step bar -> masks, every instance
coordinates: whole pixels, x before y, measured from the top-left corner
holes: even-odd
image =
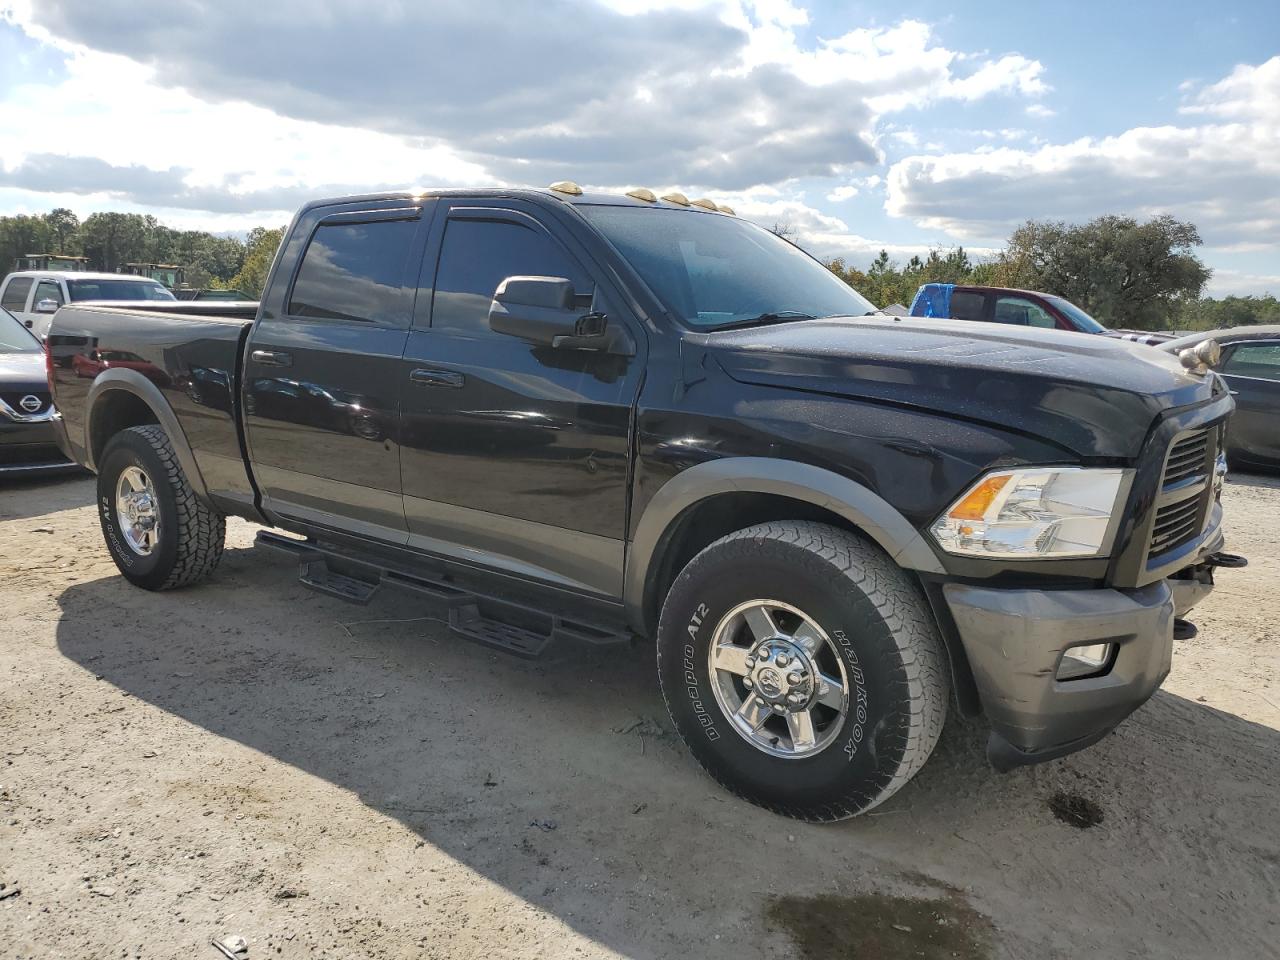
[[[595,649],[632,644],[631,635],[618,633],[530,606],[463,588],[443,578],[389,569],[311,540],[301,540],[262,529],[257,533],[254,545],[295,558],[299,565],[299,581],[309,589],[347,602],[365,605],[384,587],[404,591],[447,606],[449,631],[460,637],[524,659],[536,659],[554,647],[566,645]],[[345,572],[335,570],[332,561],[338,562]]]

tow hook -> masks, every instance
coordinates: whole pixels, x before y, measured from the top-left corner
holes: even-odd
[[[1210,555],[1203,560],[1203,563],[1212,567],[1219,567],[1231,569],[1236,569],[1243,568],[1248,566],[1248,559],[1240,555],[1222,552],[1218,552]]]

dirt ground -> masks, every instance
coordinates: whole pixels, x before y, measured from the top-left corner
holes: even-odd
[[[1255,958],[1280,956],[1280,482],[1241,475],[1228,483],[1228,547],[1250,557],[1248,570],[1221,572],[1218,591],[1196,613],[1200,636],[1176,645],[1173,671],[1160,694],[1095,748],[1059,761],[998,776],[983,761],[983,727],[952,722],[936,755],[919,778],[867,817],[834,826],[812,827],[778,818],[727,796],[699,771],[670,732],[648,648],[523,663],[453,639],[422,603],[385,594],[361,609],[305,591],[285,559],[251,548],[254,527],[234,522],[223,566],[209,583],[176,593],[146,594],[118,577],[101,543],[88,478],[0,486],[0,958],[220,958],[210,938],[238,933],[249,941],[249,958],[681,958],[1116,957]]]

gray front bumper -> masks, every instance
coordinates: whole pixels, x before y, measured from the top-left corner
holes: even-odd
[[[996,589],[946,583],[944,593],[967,655],[993,733],[987,749],[992,763],[1000,769],[1051,759],[1095,743],[1150,697],[1170,671],[1175,613],[1174,594],[1165,580],[1138,589],[1040,590]],[[1118,645],[1110,668],[1102,675],[1064,681],[1055,679],[1064,650],[1071,646],[1107,642]]]

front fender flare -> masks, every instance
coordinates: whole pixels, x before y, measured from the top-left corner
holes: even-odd
[[[901,567],[929,573],[946,573],[928,542],[900,512],[871,489],[837,473],[810,464],[773,458],[735,457],[705,462],[683,470],[661,487],[646,507],[628,547],[624,577],[624,602],[629,622],[641,625],[654,564],[659,559],[665,536],[679,516],[696,503],[719,494],[747,492],[778,495],[815,505],[843,517],[873,540]]]
[[[84,432],[85,465],[97,473],[97,467],[94,454],[93,433],[97,403],[106,395],[113,391],[124,391],[132,394],[146,403],[167,435],[184,473],[195,494],[208,506],[214,507],[209,497],[204,479],[177,416],[159,388],[151,381],[135,370],[116,368],[104,371],[94,381],[88,392],[85,405]]]

